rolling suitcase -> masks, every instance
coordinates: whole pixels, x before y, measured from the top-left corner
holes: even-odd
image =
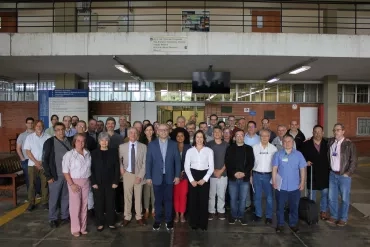
[[[305,190],[305,197],[300,198],[299,207],[299,218],[305,221],[308,225],[317,224],[319,220],[319,215],[318,208],[314,200],[312,200],[312,186],[313,168],[311,164],[311,189],[310,198],[307,197],[307,187]]]

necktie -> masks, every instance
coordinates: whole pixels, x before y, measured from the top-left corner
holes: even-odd
[[[134,175],[135,173],[135,146],[136,145],[132,144],[131,153],[131,171]]]

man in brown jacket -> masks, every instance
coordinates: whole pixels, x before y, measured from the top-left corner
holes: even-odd
[[[344,137],[345,129],[344,125],[340,123],[336,123],[333,128],[334,138],[330,138],[328,142],[328,156],[330,163],[330,168],[331,168],[329,180],[329,207],[331,216],[326,222],[340,226],[345,226],[347,223],[350,200],[351,178],[357,166],[357,156],[355,144]],[[341,206],[339,209],[338,196],[339,194],[341,197]]]

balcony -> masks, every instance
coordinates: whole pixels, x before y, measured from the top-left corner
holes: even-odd
[[[370,34],[370,4],[341,1],[322,2],[304,1],[172,1],[103,1],[73,2],[45,1],[31,2],[0,3],[0,32],[21,33],[110,32],[228,32],[245,33],[252,32],[275,33],[291,33],[365,35]]]

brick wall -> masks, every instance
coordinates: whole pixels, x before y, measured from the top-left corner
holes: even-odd
[[[242,103],[244,104],[236,103],[232,104],[206,104],[205,111],[206,117],[213,113],[219,116],[226,117],[233,114],[237,118],[244,117],[247,121],[254,120],[257,124],[259,129],[261,125],[261,120],[264,116],[264,111],[275,111],[275,119],[270,119],[270,127],[273,131],[277,129],[277,125],[282,124],[288,126],[293,119],[299,121],[300,115],[300,106],[305,107],[316,107],[320,104],[305,104],[297,105],[297,109],[293,109],[291,104],[254,104]],[[232,106],[232,113],[221,113],[221,106]],[[244,108],[248,108],[252,111],[256,112],[256,116],[250,116],[249,113],[244,113]]]
[[[91,117],[95,115],[127,115],[131,116],[131,103],[121,102],[89,102],[89,116]]]
[[[25,131],[25,119],[28,117],[33,117],[34,119],[38,119],[38,106],[37,102],[0,102],[1,123],[0,132],[1,139],[0,146],[0,152],[9,152],[9,139],[12,139],[16,137],[16,134]]]

